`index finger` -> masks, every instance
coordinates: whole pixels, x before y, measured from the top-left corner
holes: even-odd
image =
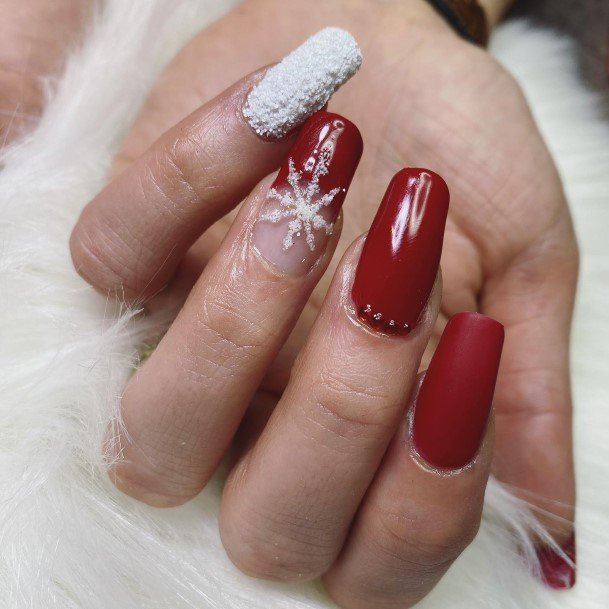
[[[260,71],[243,79],[165,133],[148,151],[98,195],[84,210],[71,236],[71,251],[77,270],[98,289],[117,292],[129,299],[144,299],[155,294],[167,284],[183,255],[208,227],[238,204],[261,179],[277,167],[293,143],[293,136],[285,136],[301,124],[307,117],[324,106],[333,92],[355,73],[362,60],[356,41],[345,30],[326,28],[308,40],[280,63],[265,71]]]

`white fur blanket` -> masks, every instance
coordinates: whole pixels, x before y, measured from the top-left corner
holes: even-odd
[[[83,48],[73,55],[63,76],[51,86],[44,116],[33,133],[5,155],[0,176],[0,608],[5,609],[311,609],[331,606],[318,585],[287,586],[264,583],[242,576],[232,567],[220,546],[216,524],[219,484],[215,482],[185,508],[160,512],[121,496],[103,476],[100,446],[105,424],[114,411],[140,342],[159,320],[137,318],[94,293],[73,271],[67,247],[69,232],[81,208],[103,184],[108,163],[157,72],[188,37],[230,3],[198,0],[106,0]],[[516,550],[512,528],[525,521],[527,515],[497,484],[490,484],[481,533],[421,607],[449,609],[606,609],[609,605],[609,387],[606,380],[609,357],[609,170],[608,96],[587,91],[578,78],[573,43],[553,33],[530,29],[524,21],[505,25],[494,40],[494,52],[521,82],[558,163],[573,210],[583,255],[583,270],[576,317],[573,362],[576,409],[575,429],[579,491],[578,504],[579,582],[572,592],[549,592],[528,575]]]

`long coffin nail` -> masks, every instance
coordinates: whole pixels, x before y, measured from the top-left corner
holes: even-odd
[[[285,163],[281,168],[268,193],[266,201],[253,229],[252,243],[261,255],[283,272],[297,275],[307,272],[323,253],[327,242],[362,154],[363,144],[360,133],[355,125],[340,115],[327,112],[318,112],[303,125]]]
[[[408,333],[416,324],[427,302],[437,274],[441,255],[445,225],[449,202],[449,193],[445,182],[440,176],[426,169],[408,168],[397,173],[390,183],[375,217],[365,242],[357,269],[352,290],[352,296],[359,318],[374,328],[385,333],[400,334]]]
[[[546,546],[537,550],[538,557],[540,562],[541,576],[543,581],[550,587],[556,589],[570,589],[575,585],[576,579],[576,549],[575,532],[570,537],[561,547],[564,556],[559,553],[553,548]]]
[[[279,139],[301,124],[310,116],[324,106],[337,89],[356,73],[362,62],[361,52],[353,36],[343,29],[330,27],[318,32],[287,56],[278,64],[269,69],[262,80],[253,89],[248,96],[243,113],[251,126],[261,136],[274,139]]]
[[[504,338],[504,328],[499,322],[478,313],[460,313],[450,319],[444,331],[428,368],[416,399],[412,429],[414,445],[420,456],[432,466],[448,469],[459,469],[472,461],[478,452],[487,427],[497,376]]]

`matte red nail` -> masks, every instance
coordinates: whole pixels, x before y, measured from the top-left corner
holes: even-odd
[[[304,123],[295,142],[270,189],[253,232],[253,244],[264,257],[284,271],[297,274],[307,271],[322,254],[362,154],[363,144],[360,133],[355,125],[340,115],[322,111],[315,114]]]
[[[553,548],[546,546],[537,550],[537,554],[540,562],[541,574],[543,581],[550,587],[556,589],[568,589],[574,587],[576,580],[576,550],[575,533],[573,533],[569,539],[561,546],[565,556],[558,554]],[[564,560],[566,555],[568,560]]]
[[[376,329],[388,333],[407,333],[415,326],[427,302],[438,271],[442,247],[444,230],[449,202],[449,193],[445,182],[440,176],[426,169],[406,168],[397,173],[390,183],[375,217],[365,242],[357,269],[352,290],[352,296],[359,318]]]
[[[477,453],[486,429],[494,392],[504,338],[504,328],[499,322],[478,313],[459,313],[449,320],[427,370],[416,400],[412,430],[414,444],[420,456],[433,466],[450,469],[457,469],[471,462]]]

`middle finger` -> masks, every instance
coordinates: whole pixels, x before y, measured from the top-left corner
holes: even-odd
[[[324,573],[337,557],[354,515],[374,475],[405,408],[417,370],[439,309],[440,285],[438,270],[448,203],[448,189],[441,177],[425,169],[404,169],[391,182],[362,249],[352,247],[344,257],[308,341],[295,366],[288,387],[258,441],[233,472],[225,491],[221,513],[221,535],[229,555],[243,571],[261,576],[282,579],[310,579]]]

